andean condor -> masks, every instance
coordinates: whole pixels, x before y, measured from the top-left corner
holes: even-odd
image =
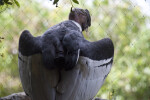
[[[55,94],[57,95],[55,100],[91,100],[96,94],[104,82],[105,79],[109,73],[111,69],[113,61],[114,51],[114,47],[112,42],[110,38],[105,38],[101,40],[93,42],[88,41],[83,37],[82,32],[90,26],[91,26],[91,18],[88,10],[78,9],[80,8],[74,8],[76,9],[72,9],[69,15],[69,20],[64,21],[48,29],[42,36],[34,37],[32,36],[28,30],[23,31],[20,37],[19,42],[19,53],[24,56],[30,56],[37,53],[41,53],[42,55],[42,59],[43,63],[46,68],[53,69],[57,68],[62,70],[60,73],[61,78],[59,79],[59,83],[57,83],[55,87],[57,91],[58,92],[65,95],[63,95]],[[86,92],[82,93],[82,89],[86,89],[88,92]],[[75,69],[77,68],[81,69],[79,70]],[[61,87],[66,87],[67,85],[67,88],[63,88]],[[90,92],[91,88],[93,92]],[[74,97],[74,99],[70,98]],[[20,56],[19,59],[21,60]],[[68,70],[70,71],[65,71]],[[26,91],[25,92],[28,94]]]

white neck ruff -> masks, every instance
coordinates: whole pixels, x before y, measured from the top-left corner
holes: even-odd
[[[71,20],[75,25],[76,23],[76,25],[80,30],[82,33],[82,29],[79,23],[78,23],[73,20]]]

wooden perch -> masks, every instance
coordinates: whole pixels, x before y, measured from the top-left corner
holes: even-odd
[[[21,53],[19,53],[19,71],[22,84],[24,90],[27,95],[31,97],[32,100],[93,100],[94,96],[96,95],[103,83],[104,82],[106,73],[110,73],[109,72],[111,68],[111,65],[107,65],[100,67],[94,67],[89,64],[93,63],[94,62],[90,62],[87,57],[79,57],[79,60],[77,66],[72,70],[68,71],[56,69],[52,70],[49,70],[44,67],[42,61],[41,54],[37,54],[29,57],[21,55]],[[94,99],[97,100],[102,100],[100,99]],[[107,71],[106,69],[107,67]]]
[[[11,95],[1,98],[0,99],[1,100],[30,100],[32,99],[23,92],[19,92],[21,93],[15,93]],[[94,100],[105,100],[107,99],[94,98],[96,99],[91,99]]]
[[[1,100],[30,100],[32,99],[28,96],[25,96],[27,95],[23,92],[19,92],[21,93],[15,93],[11,95],[1,98],[0,99]]]

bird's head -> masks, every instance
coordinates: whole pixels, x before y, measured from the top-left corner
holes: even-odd
[[[82,28],[82,32],[83,31],[89,27],[90,25],[91,27],[91,17],[89,11],[87,9],[73,8],[72,10],[72,7],[69,15],[69,20],[73,20],[80,24]]]

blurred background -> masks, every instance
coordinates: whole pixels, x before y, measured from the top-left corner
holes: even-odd
[[[6,96],[14,93],[23,91],[20,81],[19,77],[18,66],[18,42],[20,34],[23,30],[28,29],[35,36],[41,35],[50,27],[60,22],[68,19],[68,14],[72,5],[76,7],[87,9],[91,12],[92,24],[89,29],[88,33],[83,32],[86,39],[90,41],[95,41],[107,37],[111,38],[113,42],[115,47],[114,62],[112,69],[106,80],[104,84],[96,96],[106,99],[113,100],[150,100],[150,1],[146,0],[78,0],[79,4],[74,3],[69,0],[59,0],[57,8],[56,5],[52,5],[53,2],[48,0],[19,0],[20,7],[15,5],[7,6],[0,6],[0,97]]]

